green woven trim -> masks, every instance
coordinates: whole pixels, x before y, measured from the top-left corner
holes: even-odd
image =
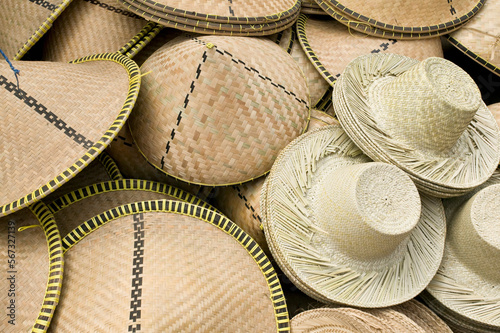
[[[31,193],[13,202],[0,207],[0,216],[4,216],[29,205],[41,199],[54,191],[82,170],[91,162],[107,147],[122,128],[130,113],[135,103],[139,91],[141,79],[140,71],[136,63],[124,55],[117,53],[103,53],[77,59],[71,62],[76,64],[94,61],[112,61],[121,65],[126,69],[129,79],[129,90],[124,104],[116,119],[100,139],[89,148],[87,152],[72,165],[66,169],[52,180]]]
[[[32,328],[32,332],[40,333],[47,331],[58,303],[62,286],[64,262],[62,244],[60,234],[53,216],[45,204],[39,202],[28,207],[37,218],[44,231],[46,237],[49,256],[49,272],[47,280],[47,287],[40,312]]]
[[[290,332],[289,319],[285,298],[277,275],[269,259],[256,242],[246,233],[239,227],[227,218],[220,214],[212,210],[188,203],[179,201],[161,200],[154,200],[128,204],[117,207],[102,213],[86,221],[63,238],[63,244],[64,252],[69,250],[86,236],[107,223],[121,217],[140,213],[157,212],[174,213],[194,217],[211,224],[215,226],[238,241],[247,251],[252,257],[258,265],[266,280],[270,291],[270,297],[272,301],[275,314],[277,329],[278,332]]]

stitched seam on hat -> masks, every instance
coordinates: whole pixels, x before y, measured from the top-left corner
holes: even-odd
[[[47,109],[43,104],[39,103],[36,99],[28,95],[23,89],[18,89],[16,84],[10,81],[2,75],[0,75],[0,86],[5,85],[5,89],[9,92],[14,94],[14,96],[23,101],[28,106],[41,115],[49,122],[54,125],[57,129],[63,131],[63,133],[77,143],[87,149],[91,148],[95,144],[90,140],[85,138],[82,134],[78,134],[76,130],[69,126],[60,118],[52,112]]]

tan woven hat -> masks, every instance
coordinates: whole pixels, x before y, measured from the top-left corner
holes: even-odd
[[[51,325],[55,331],[146,331],[275,332],[289,332],[289,323],[286,304],[278,278],[269,260],[253,239],[225,217],[211,210],[179,201],[157,200],[124,205],[105,212],[87,221],[65,237],[72,245],[65,248],[65,280],[58,308]]]
[[[44,204],[40,202],[20,211],[5,217],[0,218],[0,257],[2,264],[2,276],[0,284],[0,304],[2,312],[0,325],[2,332],[46,332],[49,326],[58,303],[62,283],[64,263],[61,238],[53,216]]]
[[[74,229],[87,220],[105,211],[121,205],[128,204],[140,201],[165,199],[168,200],[178,200],[216,211],[217,210],[204,201],[187,192],[169,185],[151,181],[132,179],[123,179],[121,180],[108,181],[97,183],[83,187],[63,195],[51,201],[47,206],[54,216],[60,230],[61,236],[64,237]]]
[[[485,0],[456,0],[436,2],[431,0],[415,2],[407,1],[402,1],[388,5],[386,1],[380,0],[370,1],[369,3],[359,0],[342,0],[341,2],[334,0],[322,0],[328,5],[344,15],[352,18],[356,20],[384,30],[403,32],[430,32],[458,25],[468,20],[478,12],[484,4]]]
[[[48,195],[74,176],[99,155],[118,132],[127,118],[135,102],[140,84],[140,74],[137,65],[127,57],[117,54],[101,54],[78,59],[73,64],[45,62],[14,62],[14,67],[20,71],[22,76],[17,87],[15,76],[6,62],[0,62],[0,97],[3,107],[4,130],[0,131],[0,149],[3,153],[0,165],[0,215],[6,215]]]
[[[302,135],[284,149],[273,166],[261,195],[261,213],[266,239],[275,259],[285,273],[296,286],[307,294],[323,302],[344,304],[363,307],[382,307],[401,303],[412,298],[425,288],[437,270],[443,254],[445,234],[445,219],[441,200],[424,195],[420,196],[413,183],[405,173],[392,165],[381,163],[367,163],[371,160],[362,153],[339,126],[330,125]]]
[[[356,58],[348,65],[334,87],[334,108],[339,120],[349,136],[368,155],[375,160],[393,164],[407,172],[420,190],[435,196],[444,197],[456,196],[469,191],[487,180],[496,168],[500,159],[500,134],[499,129],[491,113],[481,99],[478,87],[467,73],[451,62],[441,58],[432,57],[421,62],[397,54],[372,54]]]
[[[452,333],[452,331],[448,325],[441,319],[431,310],[423,304],[414,299],[405,302],[391,307],[391,309],[396,311],[404,315],[409,318],[425,331],[427,333]]]
[[[445,251],[442,263],[436,275],[426,289],[427,293],[423,295],[425,300],[430,307],[446,320],[452,328],[460,327],[461,331],[480,332],[495,332],[500,331],[500,236],[499,222],[500,218],[500,211],[498,203],[500,199],[500,177],[489,184],[464,201],[460,197],[456,199],[463,203],[447,217],[448,232],[445,245]]]
[[[116,52],[128,43],[136,44],[130,41],[135,37],[139,39],[156,25],[153,23],[149,23],[141,17],[129,11],[124,10],[113,0],[74,0],[61,16],[54,23],[51,29],[47,32],[44,44],[43,60],[62,62],[66,62],[89,55],[107,52]]]
[[[409,40],[383,39],[377,37],[367,36],[357,32],[351,31],[342,24],[337,21],[331,20],[323,20],[305,15],[301,15],[297,23],[297,28],[298,38],[303,49],[309,60],[328,83],[332,86],[350,62],[357,57],[363,55],[371,53],[392,53],[404,55],[419,60],[423,60],[429,57],[443,57],[443,51],[439,37],[421,40]]]
[[[488,109],[490,110],[494,117],[496,121],[500,128],[500,103],[496,103],[494,104],[488,105]]]
[[[500,76],[500,24],[497,19],[500,8],[500,1],[496,0],[488,0],[484,5],[484,7],[477,15],[473,17],[467,25],[453,33],[449,36],[448,40],[460,50],[480,64],[496,74]]]
[[[10,59],[18,60],[22,58],[33,46],[51,27],[53,23],[66,8],[70,4],[72,0],[2,0],[0,3],[0,26],[2,27],[0,35],[0,47]]]
[[[153,54],[141,67],[142,71],[149,74],[144,76],[138,101],[129,123],[132,135],[139,149],[149,162],[162,171],[187,182],[204,185],[225,185],[239,183],[256,178],[268,172],[279,151],[289,142],[305,131],[309,117],[309,95],[307,85],[299,68],[290,56],[270,40],[254,38],[210,36],[196,38],[179,37],[168,43]]]

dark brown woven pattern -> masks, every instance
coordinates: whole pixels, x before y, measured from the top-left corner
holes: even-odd
[[[65,281],[60,303],[52,324],[53,331],[125,331],[140,324],[140,330],[146,332],[161,331],[276,332],[276,323],[268,285],[256,262],[237,241],[214,226],[193,217],[177,214],[157,212],[121,217],[104,225],[84,238],[66,253]],[[139,263],[140,270],[134,270],[134,256],[139,245],[143,260]],[[141,243],[134,248],[135,232],[141,232]],[[134,285],[141,294],[131,293]],[[131,302],[135,294],[140,303]]]
[[[147,23],[144,19],[118,6],[115,0],[74,0],[61,16],[55,21],[53,26],[47,34],[47,39],[44,44],[44,60],[66,62],[88,55],[106,52],[115,52],[141,30]]]
[[[304,78],[292,58],[271,41],[262,39],[209,36],[189,39],[184,37],[175,39],[160,49],[143,64],[142,72],[153,72],[144,76],[138,103],[130,120],[130,128],[137,145],[150,163],[167,173],[191,183],[217,185],[240,183],[257,177],[267,172],[280,149],[304,131],[309,115],[309,94]]]

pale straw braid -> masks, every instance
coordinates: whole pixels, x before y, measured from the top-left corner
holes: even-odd
[[[307,294],[323,302],[338,302],[356,306],[375,307],[391,305],[396,299],[402,302],[413,297],[426,286],[439,265],[444,239],[444,213],[440,201],[423,195],[421,220],[410,235],[405,249],[400,255],[401,260],[393,258],[384,270],[360,269],[353,268],[352,263],[344,264],[334,261],[319,248],[310,242],[315,235],[327,233],[317,225],[312,217],[306,193],[311,187],[314,174],[321,159],[331,155],[338,155],[338,166],[364,163],[370,161],[337,126],[328,126],[304,135],[285,148],[276,161],[261,195],[261,209],[266,238],[277,261],[290,279]],[[294,149],[295,154],[287,154]],[[430,247],[428,242],[436,245]]]

